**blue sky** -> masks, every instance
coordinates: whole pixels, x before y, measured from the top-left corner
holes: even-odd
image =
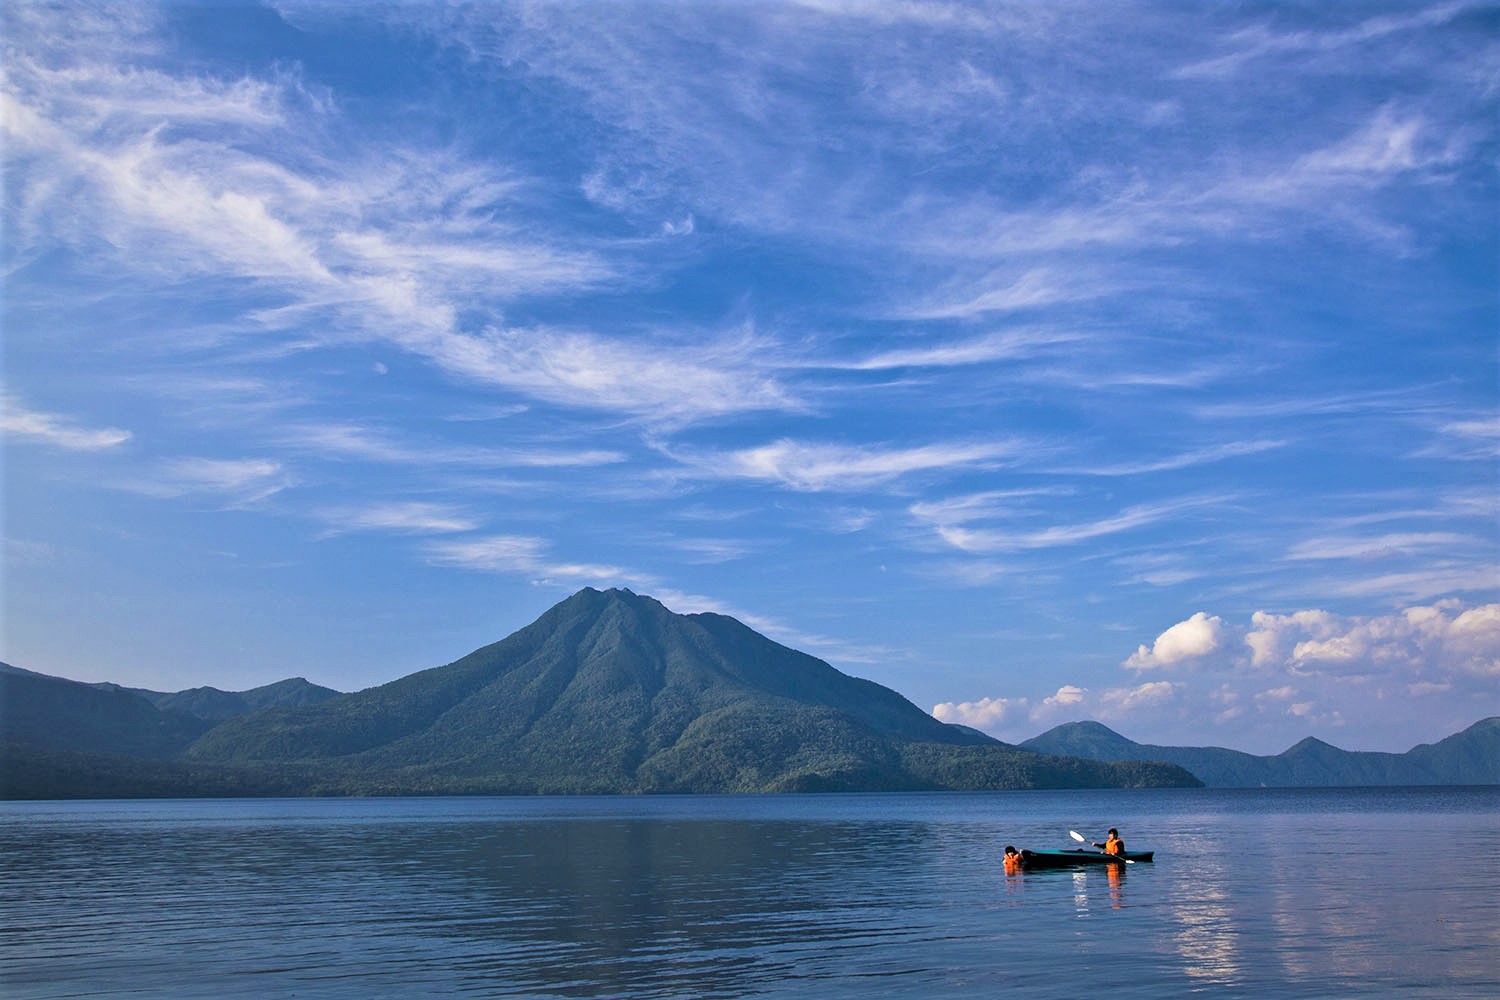
[[[205,684],[238,691],[293,675],[352,691],[448,661],[510,633],[580,587],[628,586],[682,612],[720,611],[937,713],[1016,742],[1069,719],[1095,718],[1142,742],[1218,744],[1269,754],[1311,734],[1351,749],[1407,750],[1500,711],[1497,124],[1500,10],[1494,3],[811,3],[7,4],[4,13],[4,660],[41,672],[169,690]]]

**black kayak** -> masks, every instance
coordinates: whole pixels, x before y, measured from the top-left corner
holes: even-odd
[[[1113,864],[1119,865],[1128,862],[1153,862],[1154,852],[1127,852],[1121,855],[1113,855],[1081,849],[1031,851],[1023,849],[1020,853],[1020,863],[1023,868],[1056,868],[1086,865]]]

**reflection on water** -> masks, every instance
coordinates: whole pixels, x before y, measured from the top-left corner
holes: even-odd
[[[794,796],[769,798],[9,804],[0,809],[0,990],[7,998],[77,995],[364,997],[374,995],[709,997],[799,995],[990,996],[1167,995],[1201,989],[1285,996],[1495,996],[1495,949],[1500,918],[1495,865],[1459,874],[1465,839],[1500,840],[1500,795],[1468,799],[1448,814],[1386,805],[1318,814],[1304,799],[1241,811],[1232,793],[1073,793],[962,796]],[[1085,821],[1128,828],[1131,843],[1157,849],[1157,863],[1007,874],[999,859],[1000,845],[1058,846],[1059,834]],[[1392,842],[1396,830],[1431,862],[1423,871],[1347,855],[1342,844]]]
[[[1105,869],[1110,888],[1111,907],[1118,909],[1124,906],[1124,883],[1126,875],[1126,866],[1108,865]]]
[[[1171,940],[1184,961],[1184,968],[1188,975],[1214,985],[1231,985],[1241,982],[1243,973],[1238,944],[1240,932],[1229,894],[1231,867],[1221,854],[1212,854],[1198,860],[1195,881],[1180,885],[1168,902],[1176,929]]]

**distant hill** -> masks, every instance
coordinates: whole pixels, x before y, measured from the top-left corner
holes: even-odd
[[[13,745],[6,794],[38,794],[37,789],[62,788],[57,794],[193,794],[393,794],[826,791],[1064,787],[1195,786],[1198,781],[1174,765],[1086,760],[1021,751],[971,730],[942,724],[888,688],[842,674],[823,661],[775,643],[731,618],[713,614],[680,615],[628,590],[586,590],[562,602],[511,636],[455,661],[375,688],[298,707],[268,707],[203,726],[183,751],[153,770],[134,758],[68,755],[110,746],[60,746],[57,739]],[[195,718],[121,690],[92,693],[126,699],[173,719]]]
[[[303,678],[292,678],[243,692],[227,692],[211,687],[200,687],[173,693],[166,693],[134,688],[125,688],[109,683],[95,684],[97,688],[127,691],[145,699],[161,709],[179,711],[213,722],[217,722],[268,707],[298,707],[316,704],[338,695],[338,691],[312,684]]]
[[[141,697],[116,687],[105,688],[35,673],[0,663],[0,742],[55,750],[159,758],[176,756],[211,727],[211,723],[185,712],[161,709]]]
[[[1217,747],[1171,747],[1135,743],[1095,721],[1066,723],[1020,744],[1022,748],[1049,754],[1066,754],[1104,761],[1147,759],[1178,764],[1212,787],[1302,787],[1459,784],[1500,784],[1500,717],[1490,717],[1435,744],[1422,744],[1403,754],[1345,751],[1317,739],[1306,738],[1277,756],[1259,756]]]

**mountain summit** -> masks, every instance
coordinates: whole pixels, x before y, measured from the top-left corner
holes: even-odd
[[[302,770],[314,788],[321,791],[483,793],[720,792],[1094,786],[1196,783],[1176,767],[1072,760],[1032,754],[938,721],[886,687],[843,674],[823,661],[780,645],[726,615],[673,613],[654,599],[624,590],[584,589],[516,633],[450,664],[308,707],[273,709],[227,720],[193,744],[186,755],[193,763]]]

